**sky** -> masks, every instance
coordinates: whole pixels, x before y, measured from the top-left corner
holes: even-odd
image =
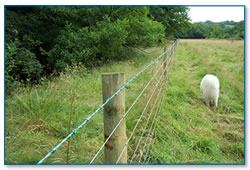
[[[210,20],[214,22],[226,21],[227,20],[231,21],[231,20],[235,21],[239,21],[244,20],[244,7],[206,7],[199,6],[195,7],[188,7],[190,8],[189,15],[192,20],[192,22],[197,22]]]

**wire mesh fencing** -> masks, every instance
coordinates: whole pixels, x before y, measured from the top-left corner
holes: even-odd
[[[132,82],[137,80],[140,75],[145,74],[146,70],[152,69],[153,74],[142,89],[138,94],[133,102],[126,106],[126,110],[124,114],[119,121],[115,123],[114,127],[110,134],[104,138],[104,142],[100,141],[102,143],[101,147],[96,150],[92,158],[88,164],[104,163],[119,164],[121,158],[126,151],[127,155],[127,159],[125,163],[129,164],[138,163],[150,163],[151,159],[150,154],[156,140],[157,132],[156,134],[157,124],[160,118],[162,102],[167,89],[169,70],[171,67],[176,51],[178,41],[176,40],[169,48],[165,48],[163,53],[146,66],[125,83],[110,97],[91,114],[77,127],[69,134],[58,144],[45,155],[37,164],[43,164],[46,159],[47,159],[63,145],[66,141],[77,133],[83,126],[87,131],[86,124],[87,122],[94,118],[95,115],[106,107],[108,103],[112,102],[112,100],[129,86]],[[114,135],[122,122],[127,120],[131,120],[127,124],[126,132],[128,137],[126,141],[122,147],[121,146],[121,151],[118,155],[116,161],[112,162],[99,162],[106,156],[107,156],[104,152],[104,148],[106,147],[108,142],[114,138]]]

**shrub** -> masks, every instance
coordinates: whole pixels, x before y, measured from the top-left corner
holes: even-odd
[[[6,94],[10,94],[13,89],[20,85],[20,80],[23,81],[35,81],[39,79],[41,75],[43,68],[39,61],[35,59],[35,54],[33,53],[28,49],[21,46],[21,42],[17,39],[15,39],[15,40],[8,43],[6,43],[5,52],[5,86]]]

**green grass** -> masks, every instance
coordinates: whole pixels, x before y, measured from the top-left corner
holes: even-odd
[[[160,111],[160,117],[156,127],[156,136],[149,155],[151,163],[244,163],[244,74],[243,41],[189,40],[180,40],[175,61],[170,71],[167,92],[162,93],[164,97]],[[68,129],[70,112],[72,112],[71,130],[78,126],[92,113],[102,104],[101,79],[101,74],[109,72],[124,72],[127,81],[163,52],[162,48],[151,48],[145,50],[149,53],[136,52],[123,60],[104,65],[87,72],[85,68],[69,68],[67,72],[52,80],[35,87],[18,89],[13,96],[8,96],[5,100],[5,163],[36,163],[41,159],[56,145],[69,134]],[[70,148],[69,152],[70,160],[67,160],[67,141],[44,162],[46,163],[89,163],[92,158],[103,143],[104,139],[103,130],[103,112],[100,111],[81,129],[70,140]],[[199,84],[203,76],[208,73],[213,73],[219,78],[221,85],[219,103],[215,112],[205,106],[200,93]],[[158,61],[155,65],[140,76],[126,88],[126,111],[162,62]],[[160,75],[160,73],[145,92],[126,118],[127,136],[130,135]],[[154,101],[152,99],[128,147],[128,156],[130,160],[136,145],[142,133]],[[133,162],[138,162],[147,134],[146,132]],[[94,162],[103,163],[103,150]],[[147,132],[151,124],[154,112],[147,128]],[[155,99],[159,89],[153,97]]]
[[[139,51],[134,53],[122,61],[110,63],[91,70],[87,72],[85,68],[70,68],[63,74],[53,80],[34,87],[18,89],[14,96],[8,96],[5,100],[5,163],[36,163],[41,159],[56,145],[69,134],[68,129],[70,113],[72,109],[71,130],[77,127],[91,114],[102,104],[101,77],[101,73],[114,72],[124,72],[126,81],[139,72],[149,63],[164,51],[160,48],[151,48],[146,50],[145,54]],[[67,160],[67,141],[51,156],[43,163],[65,163],[68,161],[71,163],[89,163],[104,141],[103,128],[103,112],[100,111],[81,129],[70,140],[70,160]],[[129,107],[152,76],[157,66],[161,62],[158,62],[146,71],[127,87],[126,92],[126,110]],[[134,108],[127,121],[127,126],[128,132],[132,130],[141,111],[144,104],[144,95]],[[94,163],[103,162],[103,156],[99,156]],[[152,87],[153,83],[146,91],[145,95]]]
[[[243,41],[239,41],[199,40],[181,40],[179,44],[176,59],[173,67],[170,73],[168,89],[163,102],[161,117],[159,125],[157,129],[157,138],[151,154],[151,162],[178,163],[244,163],[244,52],[244,48]],[[208,109],[202,99],[199,87],[201,78],[208,73],[216,74],[220,81],[220,94],[218,107],[215,111]]]

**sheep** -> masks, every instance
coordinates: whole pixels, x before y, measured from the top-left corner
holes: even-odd
[[[215,109],[218,105],[219,91],[219,85],[220,87],[219,81],[217,77],[211,74],[206,74],[208,75],[204,76],[201,82],[200,86],[201,92],[205,101],[205,102],[208,107],[215,106]]]

